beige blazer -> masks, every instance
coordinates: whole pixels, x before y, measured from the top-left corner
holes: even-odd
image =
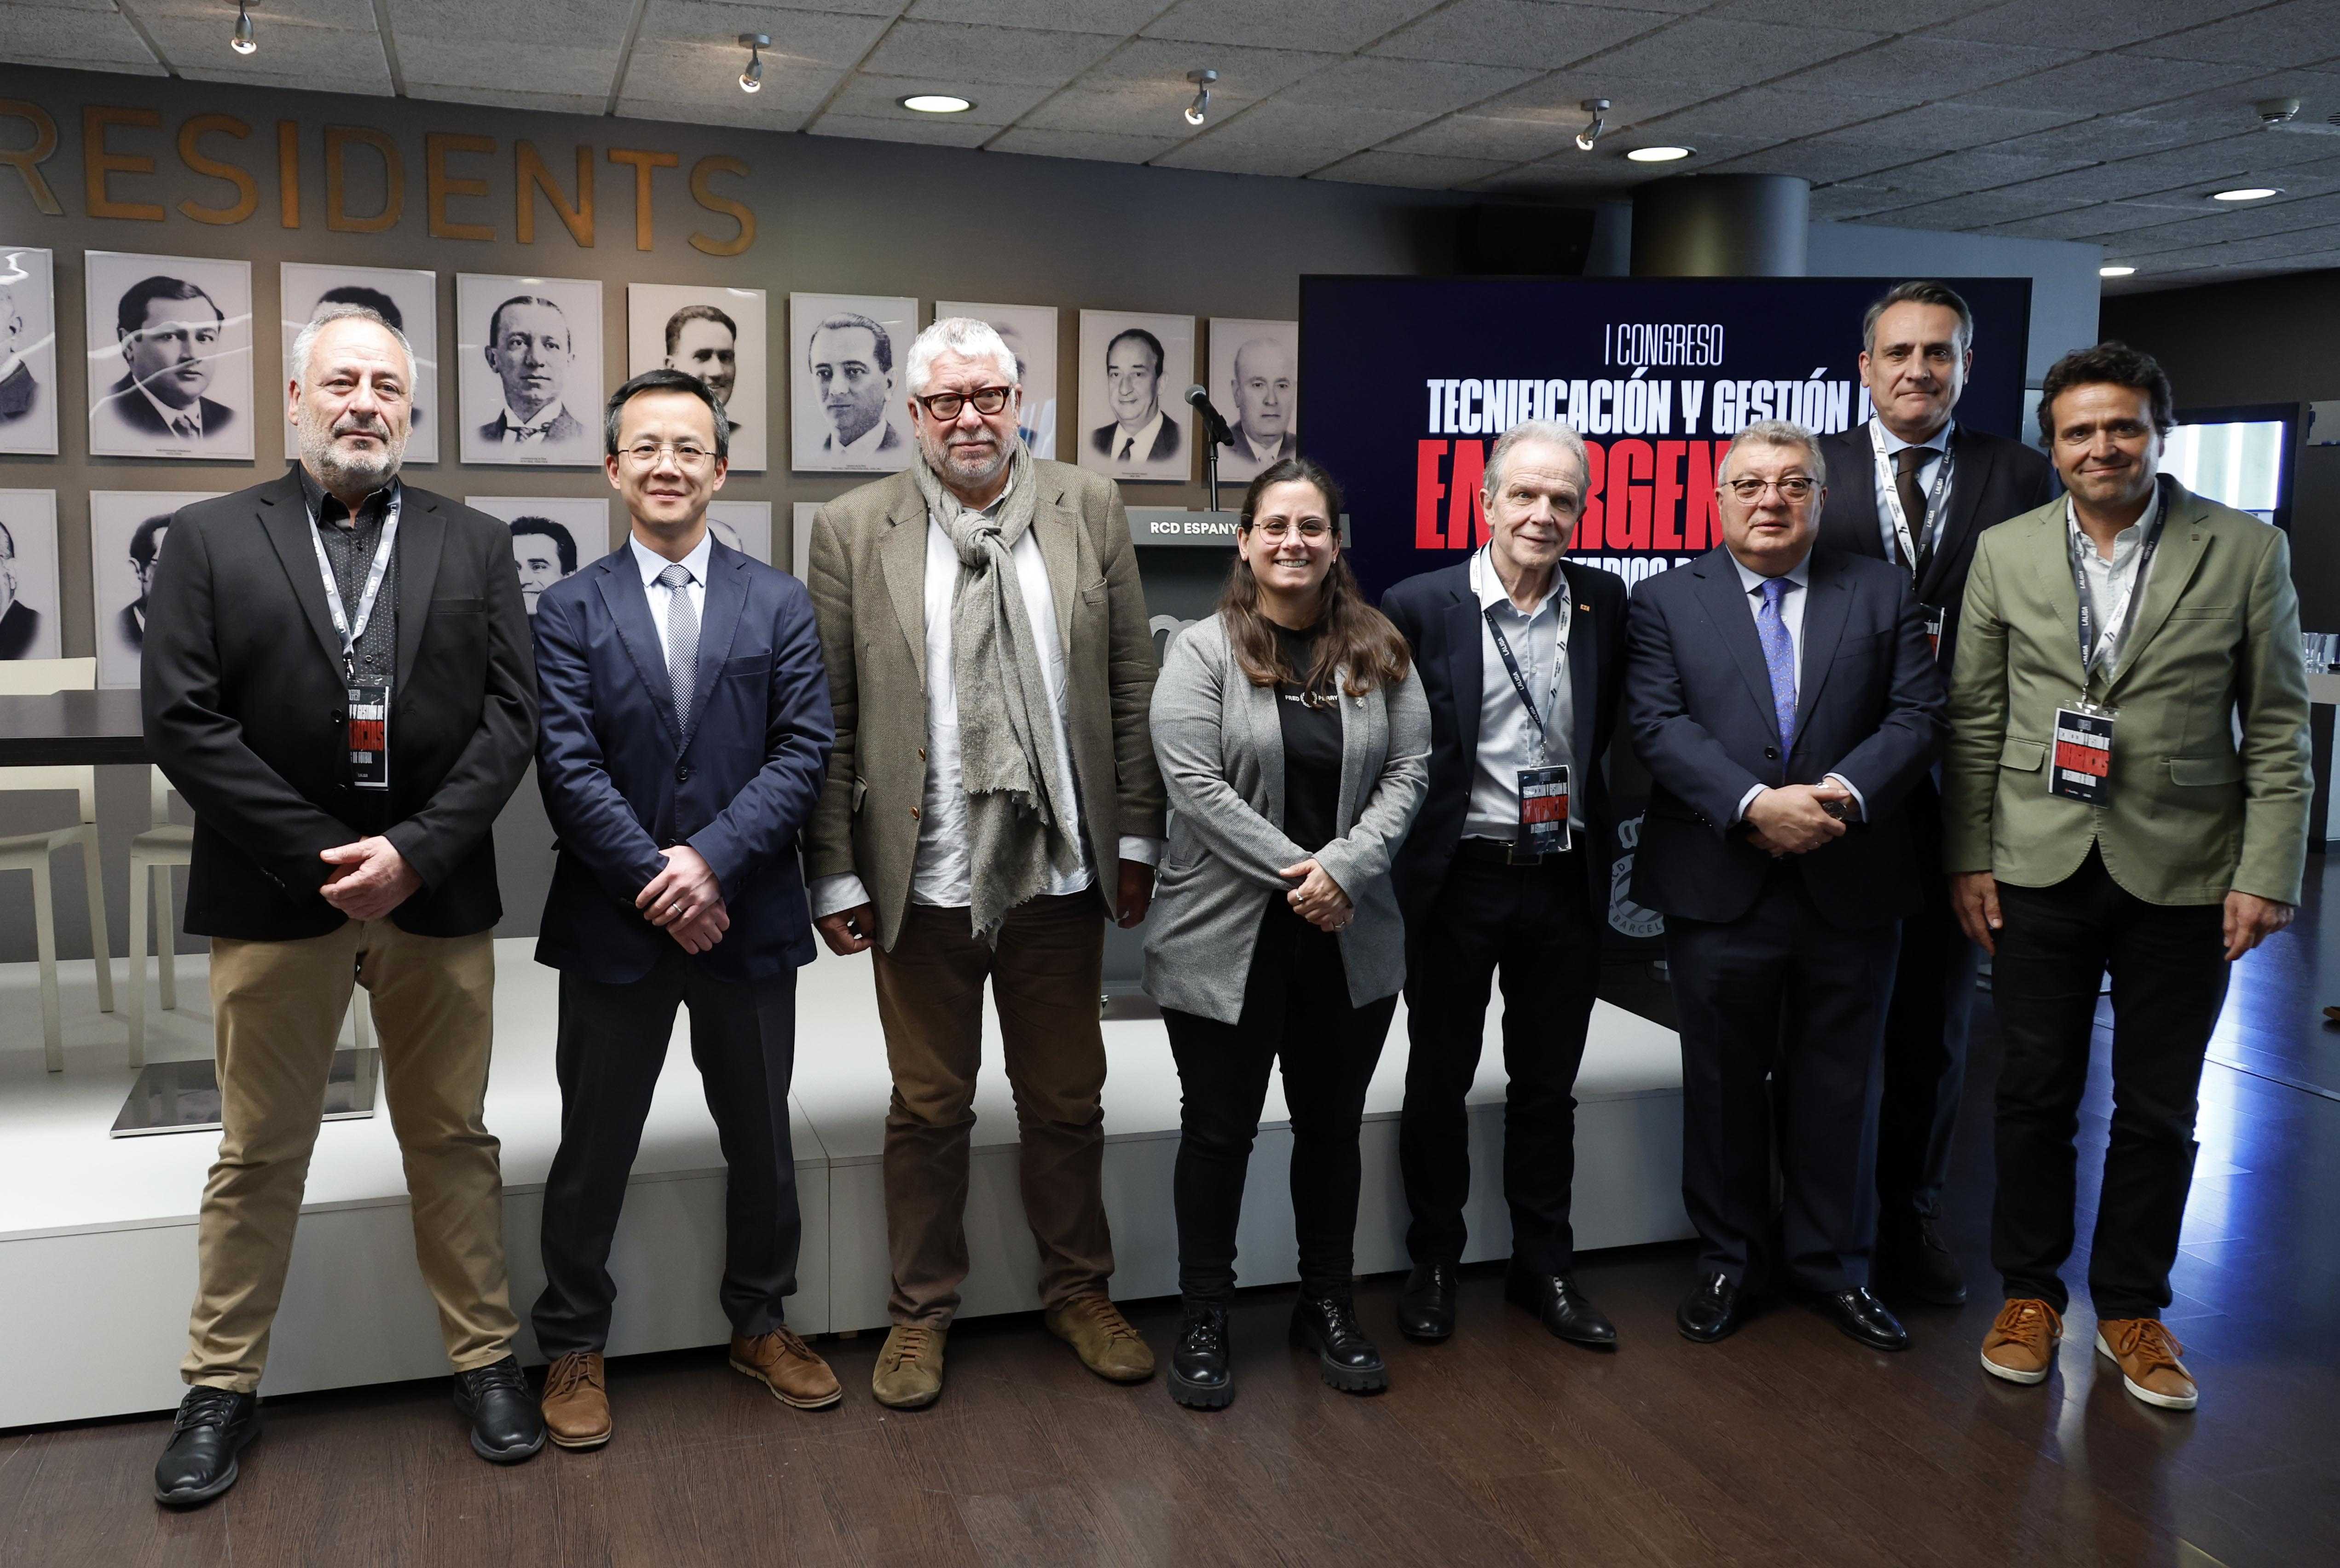
[[[877,908],[878,946],[892,949],[908,904],[926,780],[927,682],[924,604],[928,517],[914,476],[907,471],[867,484],[823,505],[814,519],[808,572],[838,729],[824,790],[808,829],[808,878],[858,874]],[[1156,670],[1148,617],[1123,504],[1112,481],[1070,465],[1036,459],[1036,505],[1032,530],[1046,568],[1066,665],[1066,729],[1084,831],[1097,874],[1100,908],[1107,914],[1115,893],[1121,837],[1162,838],[1166,804],[1149,736],[1148,712]]]
[[[2105,697],[2117,713],[2107,804],[2100,809],[2048,795],[2047,767],[2055,710],[2079,698],[2083,676],[2063,498],[1990,529],[1979,538],[1967,589],[1949,705],[1951,736],[1944,763],[1945,862],[1950,873],[1988,870],[2016,886],[2051,887],[2077,870],[2094,841],[2116,882],[2141,899],[2164,906],[2220,903],[2230,888],[2295,905],[2301,898],[2311,786],[2307,698],[2286,536],[2253,517],[2198,497],[2164,477],[2166,524],[2134,626]]]

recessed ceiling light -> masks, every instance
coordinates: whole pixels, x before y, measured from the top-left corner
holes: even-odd
[[[1681,146],[1649,146],[1630,150],[1624,154],[1628,160],[1639,163],[1665,163],[1681,160],[1692,156],[1696,149]]]
[[[2136,266],[2126,264],[2107,264],[2099,267],[2099,276],[2106,278],[2126,277],[2134,274],[2137,270]]]
[[[2282,194],[2279,188],[2265,187],[2242,187],[2216,192],[2211,194],[2210,199],[2218,202],[2237,203],[2261,200]]]
[[[941,114],[962,113],[974,107],[973,101],[960,96],[944,94],[919,94],[907,96],[897,101],[901,106],[917,113]]]

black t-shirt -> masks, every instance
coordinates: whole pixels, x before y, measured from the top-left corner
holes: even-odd
[[[1284,769],[1284,832],[1300,848],[1314,852],[1334,839],[1335,833],[1343,755],[1343,733],[1338,687],[1316,693],[1313,702],[1304,698],[1301,684],[1287,680],[1277,685]],[[1304,681],[1313,664],[1321,625],[1296,631],[1275,624],[1273,630],[1284,663]]]

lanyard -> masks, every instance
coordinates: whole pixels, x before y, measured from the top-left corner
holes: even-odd
[[[2126,644],[2142,599],[2141,591],[2166,521],[2166,512],[2155,500],[2156,515],[2140,545],[2133,575],[2107,617],[2107,625],[2117,623],[2119,630],[2100,641],[2082,559],[2083,541],[2076,527],[2067,528],[2067,546],[2078,604],[2078,643],[2084,669],[2084,688],[2092,679],[2107,653]]]
[[[1897,485],[1891,458],[1885,446],[1885,432],[1879,422],[1870,421],[1872,448],[1877,467],[1876,484],[1890,518],[1905,559],[1916,577],[1919,558]],[[1948,440],[1937,461],[1937,472],[1927,499],[1921,527],[1930,548],[1938,545],[1954,461]]]
[[[357,641],[368,628],[391,558],[402,505],[402,491],[392,494],[380,539],[361,598],[354,626],[350,622],[336,576],[322,544],[319,517],[312,513],[312,540],[334,629],[342,640],[345,675],[354,675],[353,652]]]
[[[1539,710],[1507,638],[1496,621],[1494,605],[1484,606],[1482,611],[1501,659],[1535,731],[1539,756],[1548,758],[1551,749],[1547,723]],[[1556,630],[1553,678],[1550,701],[1556,701],[1559,683],[1566,665],[1567,643],[1564,625]],[[1554,591],[1565,591],[1564,581],[1554,581]]]

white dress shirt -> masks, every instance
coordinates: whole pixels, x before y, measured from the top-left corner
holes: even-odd
[[[1892,466],[1899,451],[1914,446],[1927,450],[1931,454],[1919,463],[1915,476],[1920,495],[1929,498],[1954,430],[1954,422],[1946,421],[1942,427],[1921,442],[1904,442],[1879,420],[1874,422],[1888,461],[1884,471],[1873,475],[1876,505],[1887,561],[1902,562],[1902,555],[1894,521]],[[1929,532],[1937,533],[1946,521],[1948,509],[1947,495],[1938,515],[1930,520],[1923,516],[1908,519],[1913,541],[1923,554],[1938,545],[1938,537],[1929,544]],[[1904,562],[1913,571],[1916,563]]]
[[[498,440],[500,445],[519,445],[530,434],[537,440],[550,442],[551,427],[561,418],[565,409],[564,400],[557,399],[537,411],[536,415],[524,420],[508,405],[501,412],[501,428]]]
[[[189,428],[188,432],[193,439],[200,440],[204,437],[201,395],[183,408],[174,408],[158,399],[144,381],[134,381],[134,384],[139,393],[149,402],[166,428],[178,434],[177,426],[183,420]]]
[[[1550,765],[1571,766],[1569,798],[1571,827],[1581,829],[1581,783],[1572,766],[1573,693],[1566,661],[1572,608],[1567,581],[1555,564],[1545,596],[1527,613],[1516,609],[1495,570],[1488,545],[1472,556],[1469,570],[1472,587],[1481,607],[1480,633],[1482,672],[1478,739],[1463,835],[1513,842],[1519,829],[1518,769]],[[1509,675],[1484,612],[1492,608],[1549,729],[1549,746],[1540,746],[1536,729]]]
[[[1142,465],[1153,461],[1152,454],[1166,414],[1157,406],[1156,413],[1133,435],[1119,424],[1115,424],[1109,444],[1111,461]]]
[[[2111,557],[2106,558],[2078,525],[2068,492],[2065,500],[2068,540],[2078,554],[2097,632],[2097,647],[2106,651],[2098,668],[2107,680],[2118,668],[2122,627],[2110,619],[2127,590],[2142,596],[2147,584],[2139,576],[2142,541],[2157,518],[2161,504],[2161,490],[2157,481],[2138,521],[2115,535]]]
[[[679,564],[690,573],[690,581],[681,590],[689,595],[691,607],[703,630],[705,586],[712,549],[712,535],[703,533],[699,544],[679,562],[671,561],[646,547],[638,538],[630,537],[629,545],[641,577],[662,652],[666,648],[666,635],[674,590],[655,581],[669,566]]]
[[[1810,552],[1784,576],[1791,588],[1780,597],[1780,614],[1792,650],[1799,702],[1804,688],[1802,670],[1805,608],[1810,590]],[[1751,618],[1756,618],[1760,647],[1760,613],[1765,578],[1732,556],[1731,560],[1743,588]],[[1865,797],[1850,780],[1832,772],[1825,777],[1839,783],[1852,795],[1863,819],[1866,815]],[[1743,820],[1748,806],[1770,787],[1759,783],[1744,794],[1732,820]]]

